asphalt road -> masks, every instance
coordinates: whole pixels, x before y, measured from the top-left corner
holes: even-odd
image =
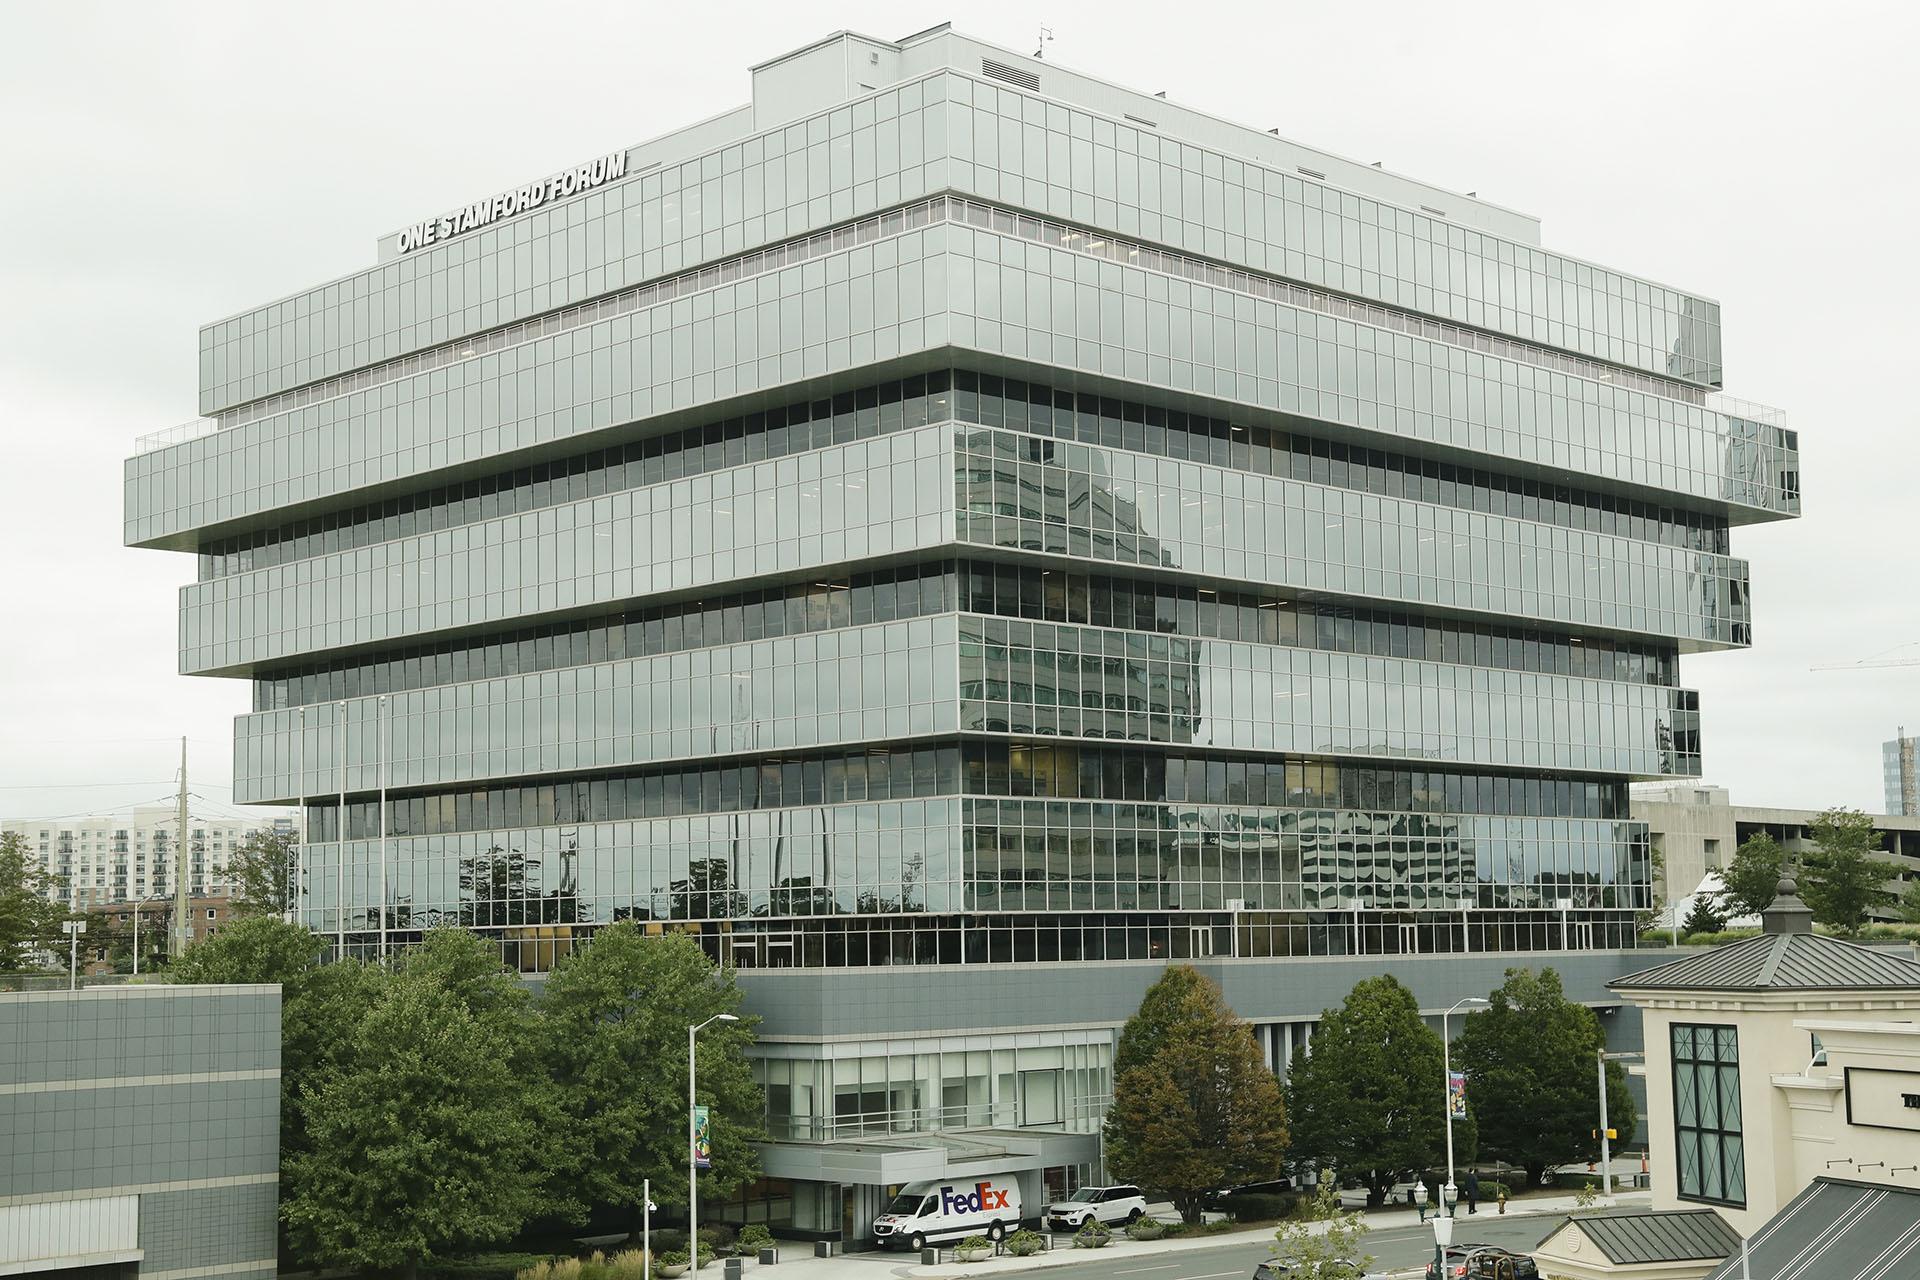
[[[1047,1268],[1034,1274],[1044,1280],[1247,1280],[1256,1264],[1271,1255],[1270,1245],[1242,1243],[1147,1257],[1133,1256],[1122,1261],[1091,1254],[1087,1263]],[[1508,1217],[1485,1213],[1459,1219],[1454,1242],[1497,1245],[1519,1252],[1529,1252],[1557,1220],[1550,1216]],[[1433,1257],[1434,1245],[1431,1227],[1417,1226],[1369,1232],[1364,1248],[1375,1257],[1370,1269],[1381,1274],[1422,1268]],[[910,1254],[849,1254],[849,1261],[890,1262],[894,1268],[912,1264]]]

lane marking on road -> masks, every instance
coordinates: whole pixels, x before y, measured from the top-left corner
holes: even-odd
[[[1208,1273],[1200,1276],[1184,1277],[1180,1280],[1220,1280],[1224,1277],[1239,1277],[1242,1272],[1236,1271],[1216,1273]]]
[[[1178,1264],[1165,1264],[1165,1265],[1118,1271],[1112,1273],[1118,1276],[1143,1274],[1156,1271],[1177,1269]]]

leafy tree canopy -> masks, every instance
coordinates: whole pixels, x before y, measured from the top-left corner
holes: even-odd
[[[1778,883],[1787,868],[1786,854],[1771,836],[1761,833],[1742,842],[1720,874],[1726,889],[1720,896],[1719,906],[1726,917],[1739,917],[1757,914],[1775,899]]]
[[[1509,969],[1505,983],[1491,994],[1489,1008],[1469,1015],[1453,1049],[1454,1062],[1467,1075],[1469,1104],[1483,1134],[1483,1153],[1524,1168],[1535,1185],[1546,1168],[1595,1155],[1599,1146],[1592,1135],[1598,1123],[1596,1055],[1605,1042],[1598,1019],[1591,1009],[1567,1000],[1559,974],[1554,969],[1535,970]],[[1620,1133],[1619,1144],[1630,1140],[1637,1126],[1637,1113],[1620,1063],[1607,1063],[1609,1123]]]
[[[1305,1217],[1288,1221],[1277,1230],[1274,1260],[1286,1263],[1288,1280],[1352,1280],[1375,1260],[1361,1250],[1369,1228],[1360,1212],[1344,1210],[1339,1197],[1337,1177],[1321,1177]]]
[[[1855,809],[1833,808],[1822,812],[1809,827],[1815,849],[1804,858],[1801,893],[1818,921],[1845,935],[1859,932],[1871,910],[1895,907],[1899,899],[1883,887],[1895,871],[1888,862],[1873,855],[1879,850],[1881,839],[1870,817]]]
[[[716,969],[695,941],[679,933],[648,937],[633,923],[609,925],[555,966],[540,1004],[542,1055],[556,1090],[557,1125],[569,1138],[558,1147],[552,1209],[577,1222],[596,1204],[638,1208],[644,1179],[651,1177],[656,1202],[684,1205],[686,1146],[687,1028],[721,1013],[736,1013],[743,999],[731,973]],[[702,1175],[702,1190],[725,1195],[759,1176],[753,1140],[763,1137],[764,1101],[745,1054],[755,1019],[709,1025],[698,1037],[697,1095],[712,1115],[713,1167]]]
[[[1693,906],[1681,925],[1681,933],[1688,935],[1718,933],[1725,927],[1725,918],[1716,910],[1714,899],[1711,895],[1702,894],[1694,899]]]
[[[1297,1050],[1288,1074],[1287,1101],[1294,1134],[1293,1158],[1337,1170],[1341,1176],[1361,1178],[1369,1188],[1369,1204],[1378,1206],[1399,1176],[1438,1165],[1445,1155],[1445,1068],[1441,1037],[1423,1021],[1413,994],[1390,974],[1358,982],[1340,1008],[1325,1011],[1310,1050]],[[1464,1158],[1475,1149],[1472,1117],[1454,1124],[1456,1152]]]
[[[303,1088],[301,1101],[311,1146],[287,1159],[290,1191],[281,1209],[298,1253],[343,1265],[417,1272],[419,1265],[511,1238],[540,1206],[542,1134],[519,1071],[511,1032],[500,1021],[477,1013],[430,966],[404,967],[379,977],[377,998],[353,1029],[345,1052]]]
[[[0,970],[16,969],[28,963],[33,952],[48,947],[63,937],[59,925],[70,916],[62,903],[46,898],[48,892],[65,886],[62,879],[41,869],[24,834],[17,832],[0,833]]]
[[[254,829],[232,850],[228,863],[228,875],[236,889],[233,905],[236,914],[285,916],[291,908],[296,888],[299,856],[299,837],[295,832],[270,829]]]
[[[1225,1003],[1218,987],[1189,966],[1170,967],[1144,996],[1139,1010],[1123,1028],[1117,1052],[1114,1101],[1104,1125],[1108,1162],[1118,1176],[1159,1190],[1173,1199],[1186,1221],[1198,1221],[1206,1193],[1220,1186],[1277,1177],[1288,1138],[1283,1095],[1246,1026]]]

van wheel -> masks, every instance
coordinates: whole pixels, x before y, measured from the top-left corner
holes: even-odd
[[[913,1251],[918,1252],[924,1249],[926,1244],[926,1237],[922,1234],[915,1234],[910,1239],[910,1247]]]
[[[994,1220],[989,1226],[985,1234],[990,1240],[997,1242],[1005,1237],[1005,1229],[1000,1222]]]

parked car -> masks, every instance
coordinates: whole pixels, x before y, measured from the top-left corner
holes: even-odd
[[[1205,1203],[1209,1208],[1221,1208],[1230,1197],[1242,1195],[1277,1195],[1290,1193],[1295,1189],[1291,1179],[1283,1177],[1275,1180],[1244,1184],[1214,1189],[1206,1194]]]
[[[1539,1271],[1532,1257],[1499,1247],[1468,1242],[1451,1245],[1446,1250],[1447,1271],[1444,1278],[1437,1275],[1434,1261],[1428,1260],[1425,1270],[1426,1280],[1539,1280]]]
[[[1140,1188],[1129,1185],[1081,1188],[1067,1200],[1048,1204],[1045,1215],[1047,1224],[1053,1230],[1076,1230],[1090,1220],[1110,1225],[1135,1221],[1145,1215],[1146,1203]]]
[[[906,1185],[872,1227],[876,1242],[882,1249],[905,1245],[918,1251],[930,1242],[958,1239],[978,1234],[998,1242],[1008,1231],[1018,1229],[1023,1214],[1018,1183],[1015,1179],[997,1177],[965,1182],[917,1182]]]

